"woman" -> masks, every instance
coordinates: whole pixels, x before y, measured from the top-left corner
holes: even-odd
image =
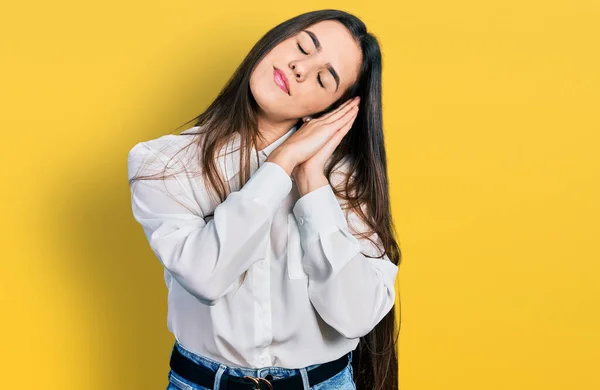
[[[175,335],[168,389],[397,389],[397,361],[395,353],[394,283],[402,253],[394,239],[390,212],[381,110],[381,57],[377,40],[357,17],[339,10],[320,10],[299,15],[273,28],[255,45],[214,102],[185,131],[136,144],[129,152],[128,166],[134,218],[142,225],[150,246],[163,265],[168,294],[168,329]],[[137,175],[148,167],[158,169],[154,175]]]

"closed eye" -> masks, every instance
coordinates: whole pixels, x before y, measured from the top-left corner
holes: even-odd
[[[318,75],[317,78],[319,85],[323,88],[325,88],[324,85],[321,80],[320,75]],[[302,53],[304,54],[308,54],[308,53],[304,51],[302,47],[301,47],[299,43],[297,43],[297,46]]]

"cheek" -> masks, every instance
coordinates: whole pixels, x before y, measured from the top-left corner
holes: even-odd
[[[251,91],[257,101],[266,99],[268,95],[272,94],[271,87],[269,83],[269,69],[268,64],[262,63],[257,66],[254,70],[250,78],[250,85]]]
[[[297,102],[297,106],[306,114],[311,114],[319,112],[323,110],[331,104],[332,100],[325,97],[318,93],[313,90],[312,91],[305,93],[298,97]]]

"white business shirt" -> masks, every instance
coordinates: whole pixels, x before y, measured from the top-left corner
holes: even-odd
[[[359,231],[365,227],[355,214],[344,210],[332,190],[333,181],[300,197],[293,179],[278,164],[264,161],[268,155],[295,131],[295,127],[259,152],[259,162],[252,153],[252,176],[241,189],[238,180],[239,151],[223,154],[239,147],[239,135],[222,148],[217,164],[233,190],[221,204],[209,197],[200,177],[189,175],[184,172],[164,181],[137,181],[131,189],[132,210],[135,220],[141,224],[151,249],[164,267],[164,280],[168,289],[167,327],[186,349],[231,366],[258,368],[269,366],[298,368],[334,360],[356,348],[360,337],[369,333],[391,309],[395,299],[394,282],[399,268],[387,258],[367,258],[361,252],[377,257],[382,253],[366,239],[357,240],[349,231],[350,225]],[[128,152],[128,173],[130,179],[148,158],[157,158],[163,165],[183,146],[189,144],[191,136],[171,134],[137,144]],[[200,169],[196,160],[197,148],[191,147],[173,159],[170,164],[184,164],[189,169]],[[241,275],[248,269],[248,274],[244,283],[240,285]],[[179,171],[183,165],[176,165],[166,173]],[[165,166],[155,163],[153,173]],[[196,126],[183,133],[198,131]],[[214,211],[214,217],[203,218]]]

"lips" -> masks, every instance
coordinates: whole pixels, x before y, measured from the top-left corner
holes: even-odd
[[[274,74],[273,72],[275,82],[279,87],[283,91],[289,95],[290,95],[289,82],[285,74],[279,69],[275,67],[274,68]]]

